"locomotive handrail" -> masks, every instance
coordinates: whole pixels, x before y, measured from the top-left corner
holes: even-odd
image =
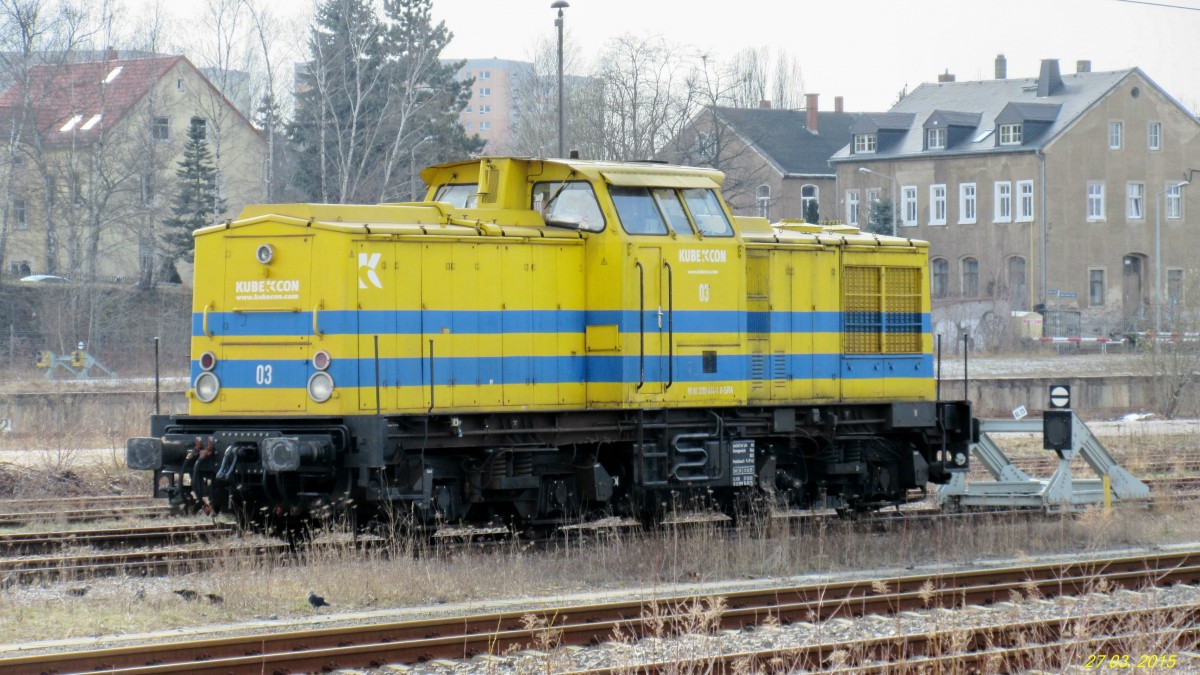
[[[671,265],[664,259],[663,264],[668,273],[668,381],[664,387],[664,391],[672,386],[673,382],[673,279],[673,271]]]
[[[432,412],[435,402],[434,398],[435,394],[434,365],[434,341],[431,337],[429,340],[429,361],[430,383],[430,405],[427,412]]]
[[[640,261],[634,261],[639,271],[639,287],[640,291],[639,312],[639,331],[640,353],[639,358],[640,380],[636,388],[638,391],[645,385],[645,291],[644,268]]]
[[[321,303],[319,303],[312,309],[312,330],[314,335],[319,336],[323,336],[323,334],[319,328],[319,322],[318,315],[321,307]]]
[[[202,311],[202,330],[206,337],[212,337],[212,333],[208,329],[208,314],[211,307],[211,303],[205,305]]]

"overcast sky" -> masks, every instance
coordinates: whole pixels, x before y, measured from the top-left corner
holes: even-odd
[[[1200,32],[1200,0],[1155,0],[1155,4],[1102,0],[732,0],[571,0],[565,12],[568,40],[578,45],[583,60],[594,58],[606,40],[626,32],[660,34],[670,40],[725,58],[750,45],[785,49],[799,58],[806,91],[821,94],[820,108],[831,110],[834,96],[844,96],[847,111],[887,110],[903,87],[911,89],[947,70],[961,80],[992,78],[996,54],[1006,54],[1009,77],[1036,77],[1042,58],[1058,58],[1063,74],[1075,72],[1076,60],[1091,60],[1094,72],[1139,67],[1193,112],[1200,106],[1200,70],[1197,66]],[[555,38],[553,0],[433,0],[435,19],[444,20],[455,37],[443,56],[457,58],[502,58],[529,60],[539,37]]]

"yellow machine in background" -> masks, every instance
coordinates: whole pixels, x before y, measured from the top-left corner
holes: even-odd
[[[164,474],[164,490],[180,502],[199,492],[211,509],[271,508],[283,518],[347,496],[361,504],[408,505],[424,517],[554,519],[626,503],[658,502],[662,491],[730,495],[749,487],[769,488],[799,504],[831,499],[859,508],[903,499],[907,490],[966,467],[969,405],[934,401],[926,243],[856,230],[732,217],[720,196],[721,172],[676,166],[488,157],[424,170],[429,191],[423,203],[369,206],[304,204],[249,206],[236,221],[197,231],[190,416],[154,418],[152,437],[129,441],[129,464]],[[189,472],[204,479],[201,491],[178,485]]]

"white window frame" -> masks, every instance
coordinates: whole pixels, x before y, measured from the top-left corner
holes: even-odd
[[[945,149],[947,141],[947,129],[943,127],[935,127],[927,130],[927,149]]]
[[[975,183],[964,183],[959,185],[959,224],[975,224],[977,221],[977,189]]]
[[[930,198],[929,225],[945,225],[947,222],[947,199],[946,186],[943,184],[930,185]]]
[[[1114,150],[1121,149],[1123,142],[1123,121],[1109,121],[1108,139],[1109,149]]]
[[[481,115],[490,113],[491,106],[486,104],[479,105],[479,113]]]
[[[1012,222],[1012,185],[1011,181],[996,181],[994,184],[994,204],[993,223],[1007,223]]]
[[[846,202],[847,224],[858,227],[859,222],[859,211],[860,207],[859,192],[856,190],[848,190],[846,194]]]
[[[1017,194],[1016,203],[1017,209],[1016,222],[1030,222],[1034,220],[1034,188],[1032,180],[1025,180],[1016,182]]]
[[[12,199],[12,207],[14,228],[17,230],[27,230],[29,227],[28,212],[28,204],[26,199],[17,197]]]
[[[482,131],[491,130],[491,121],[481,121],[479,124],[479,130]]]
[[[1161,150],[1162,144],[1162,126],[1160,122],[1150,122],[1148,125],[1148,136],[1147,141],[1149,150],[1154,151]]]
[[[916,226],[918,223],[918,197],[917,186],[901,186],[901,200],[902,208],[901,213],[903,226]]]
[[[1165,190],[1165,215],[1168,220],[1177,220],[1183,218],[1183,187],[1178,183],[1172,183],[1167,186]]]
[[[1086,210],[1088,222],[1097,222],[1106,220],[1105,201],[1105,181],[1088,181],[1087,186],[1087,195]]]
[[[811,202],[816,203],[819,212],[820,207],[819,198],[819,187],[814,184],[804,184],[801,188],[801,214],[806,217],[809,203]]]
[[[170,142],[171,138],[170,127],[170,118],[166,116],[153,116],[151,122],[152,134],[152,138],[159,142]]]
[[[756,201],[758,209],[758,216],[769,219],[771,200],[771,186],[768,184],[762,184],[756,187]]]
[[[1006,146],[1018,145],[1022,144],[1023,132],[1023,124],[1003,124],[999,126],[998,134],[999,145]]]
[[[484,70],[479,72],[479,80],[486,80],[491,78],[491,74],[489,70]]]
[[[1131,181],[1127,183],[1126,200],[1126,220],[1145,221],[1145,183],[1137,181]]]
[[[479,93],[480,98],[487,97],[491,95],[491,91],[490,87],[483,87],[485,88],[480,88]]]
[[[876,152],[877,144],[877,134],[856,134],[854,137],[854,149],[855,154],[870,154]]]

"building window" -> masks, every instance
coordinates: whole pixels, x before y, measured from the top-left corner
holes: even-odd
[[[71,175],[71,198],[73,206],[76,208],[82,207],[84,199],[82,185],[82,179],[80,175],[76,173]]]
[[[917,190],[916,186],[903,186],[901,189],[901,197],[902,221],[905,226],[917,226],[918,210]]]
[[[1118,121],[1114,121],[1109,123],[1109,145],[1110,149],[1120,149],[1122,145],[1123,123]]]
[[[1016,220],[1019,222],[1028,222],[1034,220],[1034,192],[1033,181],[1017,181],[1017,216]]]
[[[1023,130],[1021,124],[1005,124],[999,126],[999,135],[998,137],[1000,145],[1020,145],[1022,142],[1022,136]]]
[[[972,257],[967,257],[962,260],[962,296],[972,298],[979,296],[979,265],[978,260]]]
[[[1013,256],[1008,259],[1008,288],[1011,311],[1028,311],[1028,298],[1026,270],[1026,262],[1024,258],[1019,256]]]
[[[491,107],[490,105],[479,105],[479,114],[485,114],[490,113]]]
[[[479,79],[484,80],[490,79],[491,76],[490,71],[484,70],[485,71],[480,71],[479,75]]]
[[[206,119],[198,117],[193,117],[189,120],[191,125],[197,125],[199,129],[198,134],[198,140],[205,142],[208,140],[208,122]]]
[[[977,222],[976,197],[976,185],[973,183],[960,184],[959,224],[973,224]]]
[[[881,190],[877,188],[867,189],[867,200],[868,204],[874,204],[881,201]]]
[[[170,128],[169,123],[170,121],[168,117],[154,117],[152,120],[152,139],[159,141],[170,141]]]
[[[472,130],[473,124],[470,122],[465,122],[463,126],[464,126],[464,130],[468,131]]]
[[[1148,126],[1148,150],[1161,150],[1161,124],[1157,122],[1151,122]]]
[[[184,84],[183,79],[177,79],[176,84],[177,91],[183,91],[184,89]]]
[[[802,186],[801,190],[802,202],[802,213],[807,221],[810,213],[816,213],[818,217],[809,222],[816,224],[819,220],[819,191],[816,185],[807,184]]]
[[[875,153],[877,144],[877,134],[858,134],[854,136],[854,153]]]
[[[859,223],[859,208],[860,204],[858,191],[847,191],[846,198],[847,224],[858,227]]]
[[[482,131],[490,130],[492,124],[488,121],[482,121],[479,125],[479,130]]]
[[[1145,188],[1143,183],[1139,182],[1129,182],[1127,185],[1127,219],[1132,220],[1143,220],[1145,216],[1144,213],[1144,202]]]
[[[1105,184],[1100,181],[1089,181],[1087,187],[1087,217],[1088,221],[1097,221],[1105,219]]]
[[[1089,269],[1089,306],[1096,307],[1104,306],[1105,301],[1105,270],[1101,269]]]
[[[486,97],[490,96],[491,92],[490,88],[485,87],[480,89],[479,92],[480,97]]]
[[[947,208],[946,199],[946,185],[930,185],[930,225],[945,225]]]
[[[12,199],[12,221],[16,229],[23,230],[28,229],[27,208],[26,200],[18,198]]]
[[[1182,218],[1183,202],[1183,187],[1178,184],[1172,184],[1166,188],[1165,192],[1166,198],[1166,217],[1169,219],[1178,219]]]
[[[927,130],[927,149],[944,149],[946,146],[947,130],[944,128],[932,128]]]
[[[1180,269],[1167,269],[1166,287],[1167,305],[1172,311],[1182,303],[1183,283],[1184,270]]]
[[[993,222],[1004,223],[1011,222],[1012,218],[1012,187],[1011,182],[1004,181],[1002,182],[996,182],[994,186],[995,192],[994,217]]]
[[[948,261],[943,258],[936,258],[930,261],[931,267],[931,295],[935,298],[945,298],[948,292],[949,272],[949,268]]]
[[[756,200],[759,216],[765,218],[769,219],[770,215],[771,191],[770,185],[766,184],[761,184],[756,189]]]

